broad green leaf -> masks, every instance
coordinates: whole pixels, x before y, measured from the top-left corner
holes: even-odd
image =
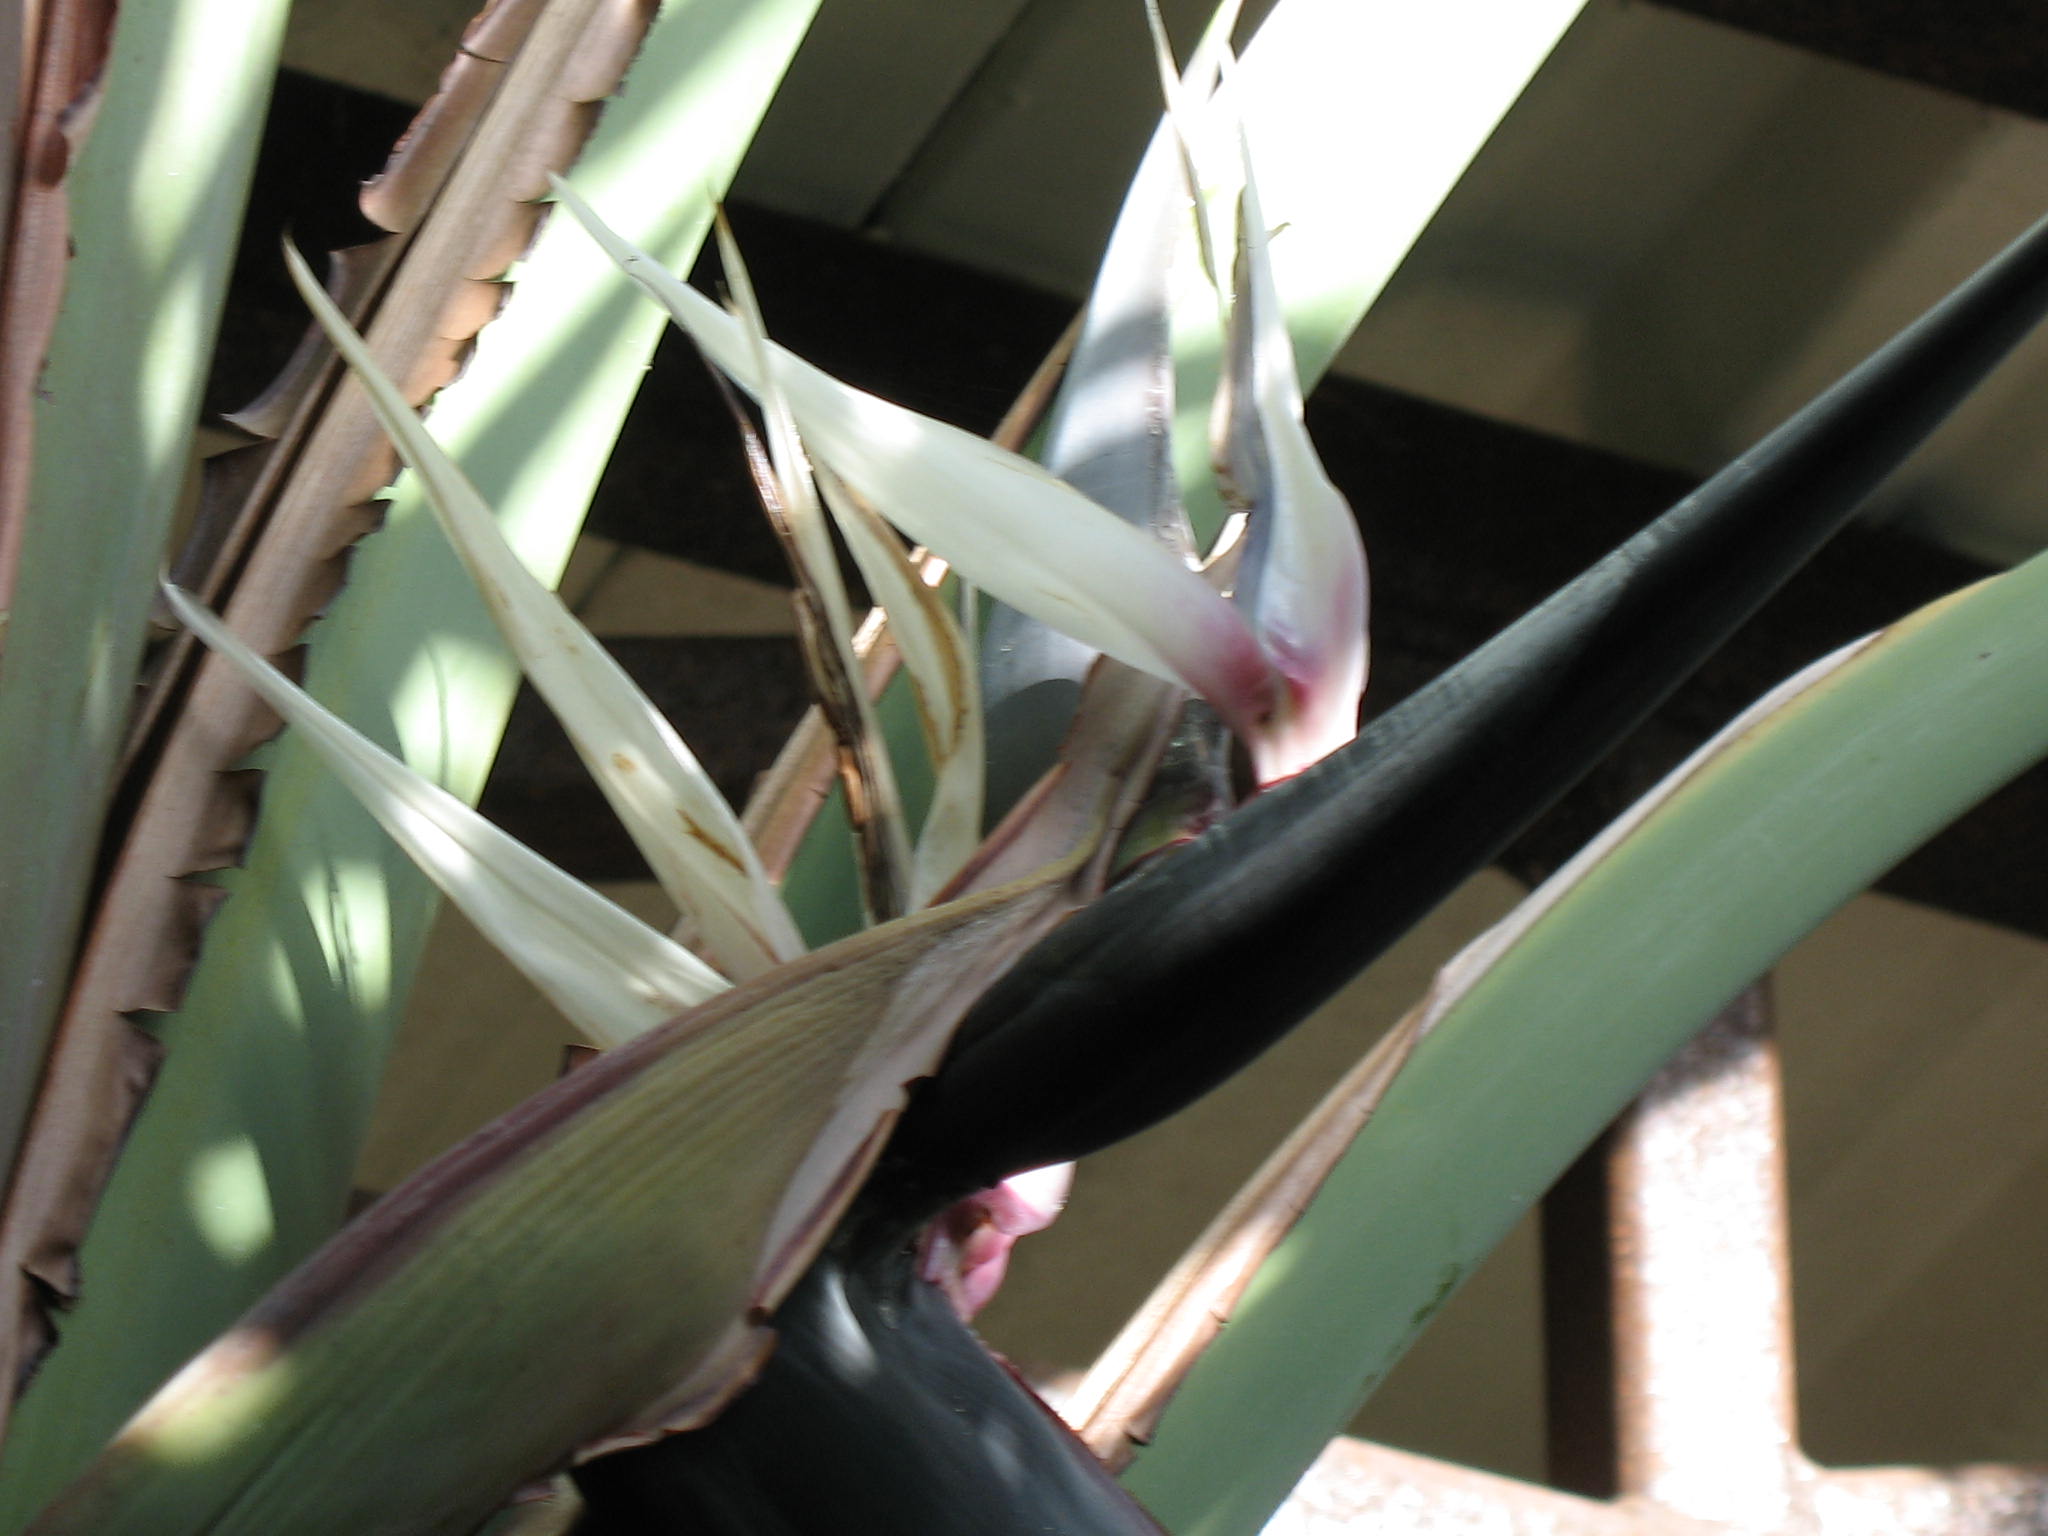
[[[1413,1053],[1352,1148],[1181,1391],[1126,1481],[1182,1536],[1256,1532],[1302,1470],[1469,1271],[1667,1057],[1722,1005],[1826,914],[1981,797],[2048,752],[2048,555],[1927,609],[1806,673],[1726,732],[1444,974]]]
[[[168,530],[190,467],[193,428],[288,8],[281,0],[132,0],[120,8],[112,57],[66,180],[72,253],[58,323],[35,383],[31,504],[0,662],[0,866],[0,1018],[0,1165],[11,1166],[38,1082],[50,1028],[64,992]],[[168,91],[159,82],[203,80],[205,90]]]
[[[756,1372],[769,1339],[759,1320],[797,1280],[874,1156],[910,1081],[931,1069],[961,1011],[983,983],[1069,905],[1078,857],[1026,881],[916,915],[800,959],[584,1066],[397,1189],[181,1371],[128,1425],[95,1465],[33,1528],[37,1536],[338,1536],[467,1531],[519,1482],[550,1470],[589,1442],[625,1443],[706,1417]]]
[[[362,736],[285,679],[182,591],[166,586],[165,597],[180,620],[233,663],[291,727],[299,731],[388,833],[494,945],[595,1045],[614,1048],[726,989],[727,980],[696,956],[498,828],[462,801]]]
[[[980,589],[1131,665],[1186,686],[1210,700],[1231,723],[1250,735],[1273,706],[1274,678],[1241,618],[1178,557],[1032,462],[972,435],[851,388],[777,347],[770,349],[772,368],[810,445],[822,461],[910,537],[934,550]],[[722,371],[754,394],[762,387],[738,323],[610,229],[558,178],[557,194],[632,279],[655,297]]]
[[[494,517],[465,475],[440,447],[314,278],[297,251],[286,245],[285,260],[299,292],[359,382],[465,567],[522,671],[555,713],[585,764],[672,900],[698,922],[710,952],[736,977],[755,975],[803,951],[803,945],[730,806],[669,723],[553,592],[539,582],[505,542]]]
[[[117,1167],[80,1260],[92,1288],[19,1407],[0,1462],[0,1530],[15,1530],[177,1365],[335,1229],[344,1212],[361,1137],[437,894],[306,746],[285,740],[267,758],[263,822],[217,918],[181,1013],[164,1027],[172,1048]],[[578,230],[544,228],[463,377],[436,402],[436,433],[484,493],[530,570],[558,570],[660,331]],[[414,488],[402,481],[384,529],[352,555],[349,586],[330,607],[307,665],[309,692],[468,800],[478,793],[518,676]],[[668,0],[635,62],[628,91],[609,104],[577,170],[593,193],[631,212],[633,235],[668,260],[687,267],[710,221],[703,189],[724,187],[814,9],[817,0]],[[163,74],[164,88],[219,94],[211,65]]]
[[[1260,171],[1260,192],[1269,228],[1285,228],[1272,255],[1304,386],[1318,379],[1461,175],[1584,4],[1584,0],[1436,0],[1425,6],[1398,0],[1281,0],[1244,50],[1234,85]],[[1191,495],[1207,481],[1207,408],[1223,349],[1213,326],[1207,335],[1180,335],[1182,429],[1177,435],[1180,468]]]

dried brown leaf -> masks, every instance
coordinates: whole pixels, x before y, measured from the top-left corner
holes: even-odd
[[[1323,1100],[1220,1213],[1096,1362],[1063,1411],[1069,1422],[1112,1471],[1121,1470],[1149,1439],[1172,1396],[1205,1348],[1221,1333],[1259,1266],[1287,1234],[1373,1112],[1419,1038],[1426,1012],[1417,1008],[1383,1037]]]

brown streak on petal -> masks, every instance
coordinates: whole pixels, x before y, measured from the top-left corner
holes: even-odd
[[[819,810],[824,805],[837,770],[836,743],[823,711],[815,706],[808,711],[771,767],[763,774],[744,812],[743,823],[771,880],[780,880],[786,873]],[[1078,338],[1081,320],[1078,315],[1034,374],[990,439],[1001,446],[1019,452],[1046,412]],[[853,647],[862,667],[861,686],[876,699],[894,675],[901,658],[879,609],[870,611],[854,637]],[[911,553],[926,571],[940,562],[920,550]]]
[[[701,844],[706,850],[739,873],[746,874],[746,867],[741,857],[719,837],[709,831],[688,814],[679,809],[678,814],[687,835]]]

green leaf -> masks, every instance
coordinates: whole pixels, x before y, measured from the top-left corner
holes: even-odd
[[[133,0],[120,8],[112,60],[96,91],[91,126],[68,176],[72,252],[63,307],[36,385],[31,504],[0,664],[0,842],[11,851],[0,867],[0,1018],[0,1162],[11,1165],[33,1098],[52,1021],[62,1001],[169,526],[190,467],[192,433],[288,8],[281,0]],[[170,91],[161,82],[205,80],[204,90]]]
[[[760,1320],[798,1279],[872,1160],[910,1081],[930,1070],[962,1010],[985,982],[1069,906],[1086,851],[1025,881],[912,916],[793,962],[575,1071],[398,1188],[186,1367],[128,1425],[84,1477],[32,1527],[37,1536],[340,1536],[467,1531],[521,1481],[549,1471],[588,1442],[630,1443],[705,1419],[756,1372],[770,1339]]]
[[[1835,907],[1985,794],[2048,753],[2048,555],[1927,609],[1810,672],[1734,726],[1448,970],[1412,1056],[1302,1222],[1254,1282],[1230,1326],[1194,1371],[1126,1480],[1180,1536],[1251,1534],[1463,1277],[1649,1077],[1715,1010]]]
[[[438,897],[309,750],[286,740],[268,758],[262,823],[169,1034],[175,1044],[130,1137],[80,1259],[93,1287],[20,1405],[0,1463],[0,1530],[12,1530],[105,1440],[160,1381],[340,1224],[383,1061]],[[561,564],[660,330],[576,229],[542,230],[506,308],[488,329],[462,379],[439,398],[435,430],[486,496],[528,568],[548,574]],[[413,488],[402,483],[383,531],[353,554],[349,585],[323,619],[306,678],[315,697],[468,800],[478,794],[516,684],[516,669]],[[687,265],[710,222],[704,189],[724,186],[811,16],[817,0],[672,0],[650,32],[624,95],[609,105],[577,172],[602,197],[634,212],[635,235],[669,260]],[[198,66],[166,79],[179,88],[214,94],[212,69]]]

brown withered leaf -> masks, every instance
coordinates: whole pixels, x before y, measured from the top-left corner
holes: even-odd
[[[90,930],[0,1224],[0,1273],[12,1289],[13,1326],[0,1336],[0,1370],[17,1391],[48,1341],[47,1312],[75,1299],[73,1259],[143,1087],[132,1015],[175,1006],[194,958],[199,917],[191,876],[234,861],[247,834],[247,782],[229,771],[275,724],[227,669],[195,656],[172,671],[139,754],[127,802],[135,807]],[[382,365],[421,401],[448,380],[503,292],[494,280],[527,242],[539,213],[529,204],[549,163],[565,166],[653,17],[653,0],[499,0],[472,31],[454,83],[482,71],[501,76],[472,120],[444,101],[434,124],[418,126],[388,176],[384,210],[423,210],[379,278],[368,260],[348,272],[348,282],[375,305],[367,339]],[[350,546],[378,520],[374,495],[391,474],[390,453],[360,397],[323,384],[321,367],[265,405],[265,422],[286,421],[260,470],[237,469],[255,489],[216,525],[211,594],[237,632],[267,657],[288,651],[341,582]]]
[[[1255,1273],[1293,1226],[1373,1112],[1421,1034],[1427,1011],[1419,1008],[1402,1019],[1340,1081],[1217,1216],[1099,1358],[1062,1412],[1084,1440],[1112,1471],[1120,1471],[1149,1440],[1165,1408],[1195,1362],[1226,1325]]]

